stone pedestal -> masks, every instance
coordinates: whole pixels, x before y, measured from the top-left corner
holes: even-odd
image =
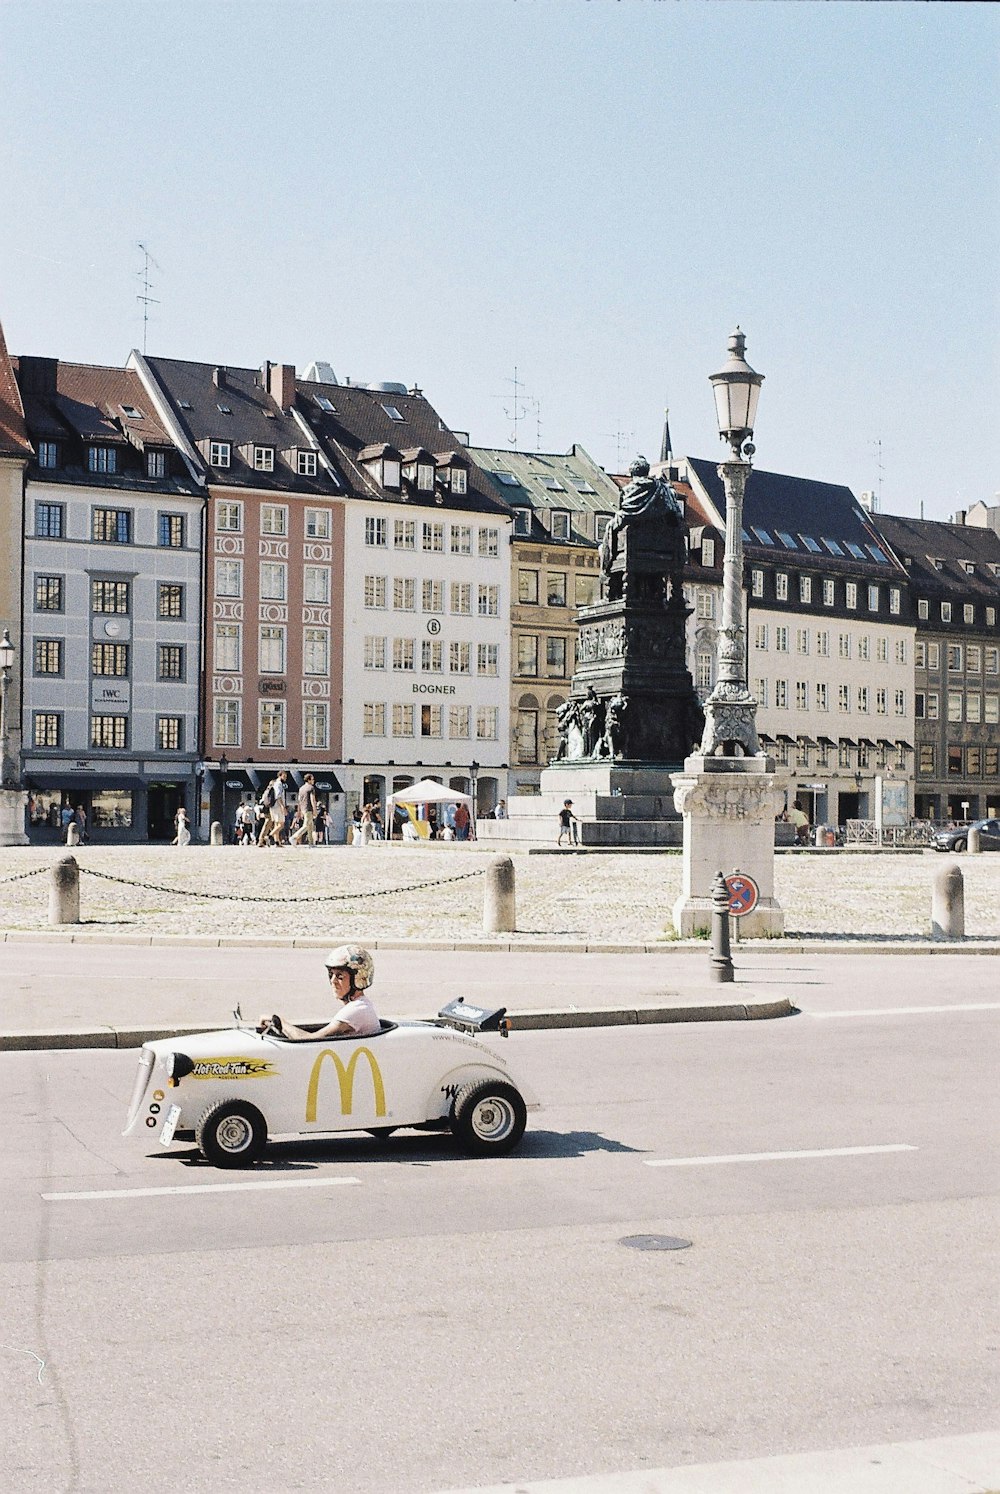
[[[681,820],[675,807],[671,768],[604,760],[558,764],[541,771],[538,795],[518,795],[508,800],[508,818],[502,821],[480,820],[477,826],[478,839],[491,843],[552,844],[558,837],[558,814],[565,800],[571,798],[581,846],[635,848],[681,845]]]
[[[17,846],[29,844],[25,828],[26,795],[20,789],[0,789],[0,846]]]
[[[682,938],[711,930],[712,885],[717,873],[744,872],[756,882],[760,896],[755,910],[739,918],[741,937],[777,937],[784,933],[784,914],[774,895],[774,825],[790,774],[766,756],[733,757],[693,755],[686,759],[682,770],[672,775],[675,805],[683,817],[683,890],[673,909],[674,928]]]

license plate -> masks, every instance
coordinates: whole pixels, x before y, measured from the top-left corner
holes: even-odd
[[[169,1109],[158,1140],[163,1147],[169,1146],[172,1142],[181,1112],[180,1104],[173,1104]]]

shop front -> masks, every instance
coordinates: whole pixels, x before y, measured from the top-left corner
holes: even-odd
[[[83,843],[168,843],[175,835],[175,814],[182,805],[193,815],[195,782],[193,763],[147,764],[136,761],[112,764],[95,760],[76,760],[70,772],[65,759],[56,762],[27,758],[24,770],[24,782],[28,797],[28,832],[30,844],[64,843],[69,824],[75,819]]]

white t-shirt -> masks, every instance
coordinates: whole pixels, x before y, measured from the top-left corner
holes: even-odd
[[[380,1021],[371,1001],[364,992],[358,992],[350,1002],[344,1004],[333,1020],[339,1020],[349,1025],[359,1037],[371,1035],[380,1032]]]

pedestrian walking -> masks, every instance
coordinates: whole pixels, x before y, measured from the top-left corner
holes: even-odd
[[[285,827],[287,808],[287,789],[288,775],[286,770],[281,770],[267,785],[261,802],[266,814],[257,843],[259,847],[270,842],[277,846],[283,845],[282,834]]]
[[[454,826],[457,841],[467,841],[470,837],[471,816],[467,807],[463,802],[459,802],[455,808]]]
[[[317,844],[328,844],[329,817],[327,807],[323,801],[319,801],[316,812],[315,821],[315,833]]]
[[[562,845],[564,834],[567,838],[569,844],[574,845],[579,844],[577,827],[579,822],[572,810],[572,799],[566,799],[559,813],[559,830],[557,845]]]
[[[171,844],[181,847],[188,846],[192,840],[186,810],[182,805],[175,814],[175,836]]]
[[[303,838],[307,838],[310,845],[316,845],[316,824],[317,801],[315,789],[315,776],[307,772],[297,797],[298,814],[301,822],[299,828],[291,837],[292,844],[300,844]]]
[[[87,815],[85,807],[80,803],[76,808],[74,816],[78,829],[81,844],[87,844],[89,839],[87,825]]]

